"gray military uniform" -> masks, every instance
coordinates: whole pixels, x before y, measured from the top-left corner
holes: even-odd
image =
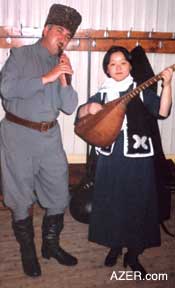
[[[48,215],[63,213],[65,208],[68,204],[69,199],[68,184],[68,168],[66,156],[63,148],[59,124],[50,129],[46,132],[40,132],[11,122],[4,118],[1,123],[1,159],[2,181],[5,204],[13,210],[16,220],[27,218],[28,209],[37,198],[42,206],[47,209]],[[2,70],[1,91],[5,110],[14,114],[22,118],[37,122],[48,121],[52,121],[58,117],[60,110],[68,114],[72,114],[77,105],[78,99],[77,94],[71,86],[61,87],[58,80],[43,86],[41,77],[53,68],[58,60],[56,56],[51,56],[46,48],[42,47],[39,40],[36,44],[12,49],[10,56]]]

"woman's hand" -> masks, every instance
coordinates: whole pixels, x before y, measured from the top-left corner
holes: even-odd
[[[161,74],[163,83],[162,84],[162,88],[160,104],[159,115],[164,116],[162,117],[167,117],[169,115],[172,103],[172,89],[171,84],[173,73],[173,69],[171,68],[166,68]]]
[[[171,83],[171,82],[173,74],[173,69],[171,68],[167,68],[161,73],[163,84],[162,82],[163,86],[164,87],[172,84]]]
[[[88,104],[87,104],[80,108],[79,112],[78,117],[81,118],[89,114],[95,115],[93,114],[95,114],[104,108],[103,107],[101,104],[97,103],[90,103]]]

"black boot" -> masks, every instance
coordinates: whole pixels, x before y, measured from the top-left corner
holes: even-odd
[[[110,267],[114,266],[115,264],[116,266],[118,256],[121,255],[122,255],[122,249],[120,248],[111,248],[105,259],[104,265]]]
[[[39,263],[36,255],[36,251],[34,241],[34,232],[33,228],[32,217],[25,218],[27,219],[17,221],[17,222],[12,221],[12,228],[13,228],[16,239],[19,243],[20,247],[21,257],[23,268],[25,274],[32,277],[36,277],[41,275],[41,271]]]
[[[126,268],[128,266],[133,270],[131,271],[135,271],[140,272],[140,277],[141,279],[145,279],[145,277],[147,273],[143,266],[141,264],[138,259],[138,255],[134,255],[129,253],[127,253],[124,255],[124,259],[123,266]]]
[[[42,256],[47,259],[51,258],[51,257],[56,259],[59,263],[63,265],[72,266],[77,264],[77,259],[62,249],[59,244],[59,236],[63,227],[63,221],[64,215],[62,214],[59,214],[55,215],[45,216],[43,220],[42,231],[43,242],[42,245]]]

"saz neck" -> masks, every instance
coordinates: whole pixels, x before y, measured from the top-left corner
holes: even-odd
[[[153,84],[157,82],[162,79],[162,72],[159,73],[159,74],[149,79],[138,86],[130,92],[121,97],[121,102],[122,100],[123,104],[127,104],[142,91],[144,90]],[[175,64],[172,65],[167,68],[172,68],[174,72],[175,70]]]

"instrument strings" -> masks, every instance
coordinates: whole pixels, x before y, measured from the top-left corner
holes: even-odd
[[[158,81],[162,78],[161,73],[157,74],[159,75],[154,76],[138,86],[130,92],[125,95],[121,97],[121,101],[122,101],[126,104],[128,104],[130,100],[136,96],[143,90],[144,90],[153,84]],[[175,68],[175,64],[174,64],[169,67],[170,68],[174,69],[173,70],[174,72]]]

